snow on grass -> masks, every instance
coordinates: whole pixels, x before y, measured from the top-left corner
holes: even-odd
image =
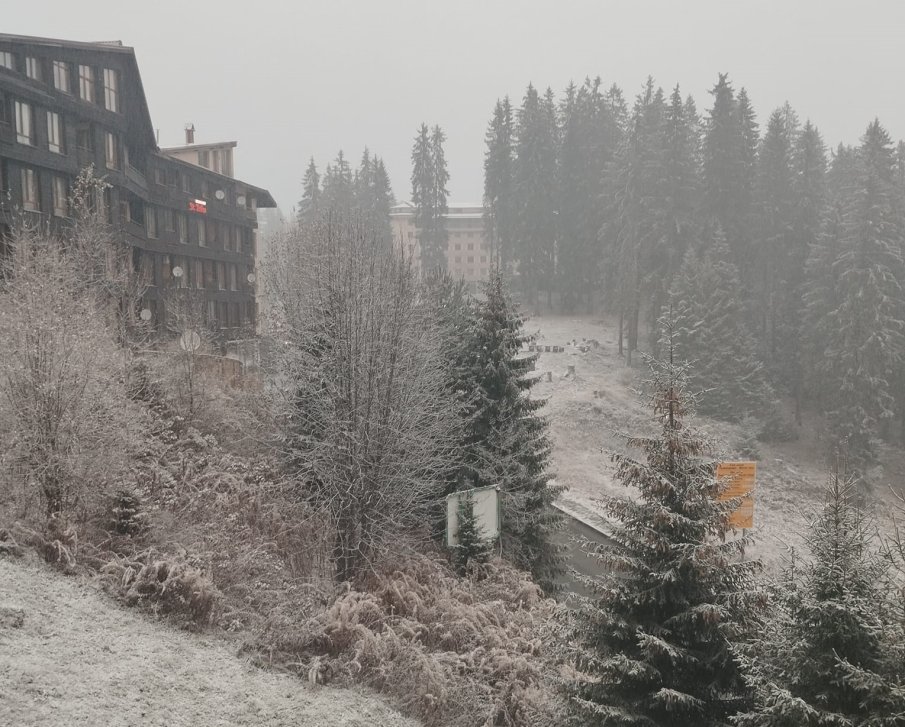
[[[65,577],[33,558],[14,560],[0,557],[0,607],[23,610],[25,619],[19,628],[0,622],[0,725],[158,725],[167,727],[229,725],[295,725],[315,727],[416,727],[418,723],[398,715],[376,697],[358,690],[312,689],[295,678],[256,668],[234,656],[221,640],[182,632],[133,611],[122,610],[84,579]]]
[[[603,495],[627,495],[626,488],[614,480],[610,454],[624,449],[624,434],[654,433],[650,412],[637,390],[647,370],[638,355],[630,368],[618,354],[616,320],[599,317],[532,316],[526,323],[526,331],[536,332],[539,346],[564,346],[564,353],[541,353],[534,371],[541,381],[532,393],[549,401],[544,410],[550,421],[556,481],[570,488],[561,498],[563,506],[580,512],[601,511],[596,501]],[[820,505],[828,465],[818,417],[806,416],[797,441],[773,444],[760,443],[755,508],[754,546],[747,555],[761,558],[770,569],[780,566],[789,548],[802,546],[807,516]],[[864,503],[882,530],[889,527],[893,501],[889,487],[905,488],[905,451],[885,446],[880,465],[869,473],[872,483]],[[699,416],[695,422],[730,459],[747,459],[736,454],[742,435],[740,427]],[[568,374],[568,366],[575,365],[574,377]],[[547,381],[546,371],[552,372],[552,381]]]

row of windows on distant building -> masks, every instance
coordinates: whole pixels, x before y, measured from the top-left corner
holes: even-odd
[[[93,66],[57,60],[47,61],[40,58],[29,56],[24,56],[24,65],[19,65],[17,56],[8,51],[0,51],[0,67],[15,71],[23,72],[27,78],[39,83],[44,83],[47,77],[55,89],[70,95],[78,94],[79,98],[94,105],[101,97],[105,109],[117,113],[121,112],[120,85],[118,71],[110,68],[102,68],[100,76],[96,73],[97,69]],[[102,95],[98,93],[97,78],[102,78],[103,84]],[[77,86],[72,82],[77,78]]]
[[[36,147],[38,143],[37,124],[38,115],[32,104],[19,100],[14,100],[11,105],[6,96],[0,91],[0,124],[14,123],[17,143]],[[60,113],[46,109],[44,113],[46,128],[46,143],[48,151],[62,155],[67,154],[64,118]],[[108,169],[121,169],[120,140],[114,132],[104,131],[105,164]],[[79,123],[76,130],[76,147],[89,151],[95,151],[94,127],[87,123]]]
[[[207,300],[205,314],[207,324],[215,327],[228,328],[237,328],[241,326],[249,326],[254,319],[255,311],[255,304],[251,301],[240,302],[236,301],[223,301]],[[167,316],[165,301],[153,298],[149,298],[146,303],[151,313],[151,320],[160,322]]]
[[[121,221],[145,225],[148,239],[169,238],[175,242],[219,249],[229,252],[251,255],[254,251],[254,234],[252,228],[238,226],[219,220],[191,216],[171,209],[147,205],[136,197],[132,196],[120,202]],[[70,181],[64,175],[52,174],[50,205],[45,204],[41,197],[40,175],[48,173],[26,166],[19,168],[22,210],[33,212],[46,212],[58,217],[68,217]],[[0,194],[9,188],[8,167],[0,159]],[[98,202],[106,211],[108,220],[113,223],[113,212],[108,190]]]
[[[240,291],[249,285],[247,279],[250,269],[242,265],[213,260],[165,254],[143,252],[141,259],[140,269],[147,284],[159,288],[175,288],[222,291]]]

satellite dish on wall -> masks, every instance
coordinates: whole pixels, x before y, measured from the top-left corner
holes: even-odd
[[[238,206],[244,206],[246,203],[246,197],[243,195],[239,195],[236,200]]]
[[[139,315],[141,320],[147,322],[152,318],[152,314],[149,308],[145,308],[141,310]]]
[[[179,266],[175,266],[172,271],[172,275],[177,278],[181,278],[183,274],[183,269]]]
[[[217,189],[215,193],[215,198],[221,201],[226,198],[224,197],[226,196],[224,191],[220,189]]]
[[[250,272],[247,276],[247,280],[250,284],[255,282],[256,278],[255,274]]]

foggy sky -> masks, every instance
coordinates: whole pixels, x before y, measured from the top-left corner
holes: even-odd
[[[184,123],[194,122],[197,142],[237,139],[236,173],[241,179],[269,189],[287,215],[300,196],[302,175],[310,155],[322,170],[341,147],[355,167],[364,145],[385,159],[397,199],[409,198],[411,142],[421,121],[446,129],[451,201],[481,201],[485,129],[496,99],[508,93],[517,107],[529,81],[560,94],[569,81],[600,74],[605,84],[618,83],[631,102],[649,73],[668,91],[678,82],[705,113],[718,72],[728,72],[736,88],[747,87],[762,128],[770,111],[788,99],[801,118],[814,120],[828,145],[855,143],[876,115],[895,139],[905,138],[905,3],[901,0],[655,0],[540,1],[536,0],[332,0],[287,2],[212,0],[113,3],[109,0],[46,0],[29,4],[0,0],[0,32],[86,41],[119,40],[135,48],[154,126],[159,129],[161,146],[182,144]]]

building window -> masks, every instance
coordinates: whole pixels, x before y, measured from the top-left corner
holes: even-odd
[[[65,178],[58,176],[53,176],[53,215],[60,217],[66,217],[68,214],[68,186]]]
[[[29,211],[39,211],[39,194],[37,173],[32,169],[24,167],[21,171],[22,201],[22,208]]]
[[[238,279],[237,268],[235,264],[229,264],[229,280],[230,290],[234,291],[238,291]]]
[[[222,262],[217,262],[217,281],[219,290],[226,290],[227,284],[225,269],[225,264]]]
[[[48,150],[58,154],[63,154],[64,150],[63,141],[64,137],[62,120],[59,114],[55,112],[47,111]]]
[[[118,85],[118,74],[114,69],[104,68],[104,92],[105,108],[110,111],[119,112],[120,108]]]
[[[119,169],[119,164],[118,143],[115,135],[110,132],[105,132],[105,157],[107,169]]]
[[[220,173],[220,151],[215,149],[211,151],[212,169],[215,173]]]
[[[90,103],[95,103],[95,92],[94,71],[93,67],[86,65],[79,65],[78,69],[79,75],[79,88],[80,98]]]
[[[17,141],[23,144],[34,145],[34,130],[32,108],[29,104],[19,101],[15,101],[15,108]]]
[[[215,269],[214,262],[210,260],[203,260],[204,274],[204,288],[214,289],[216,286]]]
[[[172,272],[170,256],[164,254],[161,258],[161,279],[164,287],[169,287],[172,282]]]
[[[165,230],[169,232],[173,232],[176,230],[175,215],[174,211],[171,209],[164,209],[163,212],[164,222],[164,226]]]
[[[55,88],[67,94],[71,92],[70,79],[70,72],[68,63],[60,61],[53,61],[53,79]]]
[[[198,151],[198,161],[199,165],[205,168],[209,168],[210,165],[209,152],[210,151],[205,150],[201,151]]]
[[[203,265],[201,260],[193,260],[192,267],[194,282],[194,287],[198,289],[203,289],[204,287]]]
[[[157,238],[158,234],[156,208],[149,206],[147,210],[147,232],[149,238]]]
[[[8,124],[11,122],[10,109],[10,105],[8,97],[0,90],[0,123],[4,124]]]
[[[461,244],[459,243],[455,243],[454,248],[455,251],[460,251],[461,249]]]
[[[83,124],[78,126],[76,131],[77,147],[84,150],[94,151],[94,138],[93,127],[89,124]]]
[[[0,67],[6,68],[10,70],[14,70],[14,61],[12,53],[7,51],[0,51]]]
[[[176,220],[177,224],[178,238],[180,243],[185,244],[188,242],[187,220],[185,214],[178,214]]]
[[[467,263],[469,264],[473,264],[474,262],[474,256],[468,256],[467,259]]]
[[[191,189],[191,179],[188,174],[182,174],[182,183],[181,187],[183,192],[190,193]]]
[[[197,231],[198,244],[203,247],[207,244],[206,240],[205,231],[205,227],[204,220],[196,219],[195,224]]]
[[[30,57],[26,57],[26,76],[30,79],[40,82],[41,80],[41,65],[37,58],[28,56]]]
[[[486,263],[487,261],[487,257],[482,255],[480,259],[481,263]]]

